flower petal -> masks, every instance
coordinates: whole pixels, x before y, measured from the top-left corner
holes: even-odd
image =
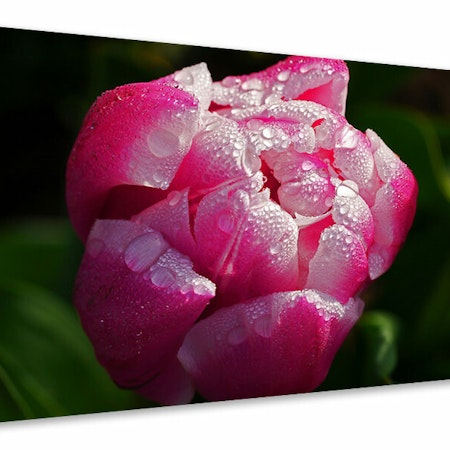
[[[205,63],[201,63],[184,68],[158,80],[159,82],[173,86],[173,87],[182,89],[196,97],[199,100],[201,108],[205,110],[209,108],[212,96],[212,80],[211,75]]]
[[[363,302],[352,298],[345,306],[328,295],[312,290],[292,292],[276,293],[224,308],[197,323],[187,335],[178,355],[182,365],[191,376],[197,389],[207,400],[221,400],[287,394],[313,391],[323,380],[338,349],[353,325],[362,313]]]
[[[193,259],[196,253],[195,249],[196,245],[191,231],[189,211],[189,189],[185,189],[181,191],[171,190],[163,200],[149,207],[132,217],[132,220],[142,225],[160,232],[169,243],[174,248]]]
[[[283,100],[293,100],[298,99],[314,101],[335,110],[340,113],[344,113],[349,77],[348,69],[344,61],[319,58],[292,56],[262,71],[248,75],[238,76],[230,76],[219,82],[213,83],[214,93],[212,101],[218,105],[230,106],[234,108],[244,108],[277,102]]]
[[[235,121],[211,113],[202,115],[202,128],[194,138],[192,146],[182,163],[173,184],[173,188],[180,189],[188,186],[192,189],[202,189],[214,187],[231,180],[252,176],[261,167],[261,162],[248,143],[246,136]]]
[[[205,196],[199,204],[195,221],[194,230],[198,253],[198,264],[202,271],[216,283],[220,297],[226,303],[239,301],[243,299],[280,290],[291,290],[295,288],[298,268],[297,261],[297,227],[292,217],[269,199],[269,189],[260,190],[262,185],[261,172],[254,177],[224,186]]]
[[[352,297],[359,292],[368,276],[368,265],[366,251],[363,244],[357,235],[342,225],[335,224],[323,230],[321,234],[318,247],[316,252],[309,264],[309,272],[305,287],[311,289],[316,289],[332,296],[344,304]]]
[[[114,220],[100,220],[95,223],[90,234],[75,286],[74,299],[82,324],[94,347],[98,359],[118,385],[128,388],[139,388],[166,370],[181,344],[186,333],[198,318],[215,293],[215,287],[212,282],[193,271],[191,261],[169,245],[160,233],[134,222]]]
[[[157,403],[168,406],[173,405],[188,404],[194,396],[195,392],[191,379],[176,357],[173,357],[164,370],[148,383],[136,390],[141,395]]]
[[[374,279],[382,275],[391,265],[405,239],[412,224],[415,213],[418,190],[417,182],[410,170],[373,131],[368,130],[367,134],[372,143],[376,168],[379,177],[384,184],[376,192],[374,204],[371,209],[374,222],[374,244],[369,250],[370,278]]]
[[[84,242],[95,219],[101,217],[102,211],[112,189],[121,185],[134,185],[151,187],[159,189],[167,189],[184,156],[190,148],[192,138],[197,131],[199,119],[199,107],[197,99],[185,91],[156,82],[125,85],[106,92],[96,100],[87,114],[68,161],[66,186],[68,210],[74,226],[80,237]],[[117,216],[123,203],[115,207]]]

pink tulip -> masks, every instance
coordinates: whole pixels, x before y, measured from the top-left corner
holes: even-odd
[[[134,390],[164,405],[190,403],[196,390],[208,401],[310,392],[323,382],[337,351],[362,312],[361,290],[390,267],[413,222],[418,186],[410,170],[373,131],[359,132],[344,117],[349,74],[345,62],[315,58],[291,57],[261,72],[213,82],[204,62],[155,81],[121,86],[100,96],[88,112],[67,164],[67,203],[72,224],[86,247],[75,285],[74,302],[100,362],[119,386]]]

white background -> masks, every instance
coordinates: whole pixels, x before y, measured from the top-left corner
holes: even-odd
[[[423,3],[396,4],[391,0],[371,3],[342,1],[279,2],[210,1],[203,3],[191,0],[152,3],[148,1],[70,2],[28,1],[17,0],[0,6],[0,26],[5,27],[133,39],[288,54],[300,54],[431,68],[450,69],[450,62],[448,17],[444,2],[434,0]],[[127,450],[154,448],[260,449],[361,448],[368,449],[415,448],[438,449],[447,446],[448,408],[450,397],[450,380],[390,387],[290,396],[285,397],[93,415],[0,424],[0,443],[2,449],[33,448],[116,448]]]

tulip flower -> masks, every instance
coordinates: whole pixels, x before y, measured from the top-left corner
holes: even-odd
[[[410,170],[372,129],[362,133],[347,122],[344,111],[350,72],[343,61],[304,57],[290,57],[263,71],[213,81],[206,64],[200,63],[154,81],[123,85],[102,94],[88,111],[69,158],[67,169],[67,202],[70,219],[85,248],[74,289],[74,303],[98,359],[118,386],[136,391],[161,405],[190,403],[196,391],[209,401],[311,392],[323,382],[340,347],[365,307],[359,296],[366,286],[387,271],[405,240],[415,215],[417,184]]]

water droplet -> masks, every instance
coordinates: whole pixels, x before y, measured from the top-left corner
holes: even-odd
[[[327,197],[325,200],[325,205],[328,209],[329,208],[333,205],[334,201],[334,198],[332,197]]]
[[[264,315],[256,319],[254,326],[255,332],[262,337],[268,338],[271,336],[273,327],[272,324],[272,319],[270,315]]]
[[[221,125],[221,121],[218,117],[214,116],[209,116],[205,121],[204,127],[204,131],[212,131],[216,129]]]
[[[290,71],[286,70],[287,71],[283,71],[279,73],[278,73],[277,77],[278,81],[283,82],[287,81],[289,79],[290,75]]]
[[[244,210],[244,211],[248,209],[250,205],[250,199],[249,195],[246,191],[242,189],[238,189],[230,194],[230,203],[232,207],[236,210],[240,211]]]
[[[180,146],[180,142],[178,137],[169,131],[161,128],[159,128],[154,130],[148,135],[147,139],[147,143],[150,150],[152,154],[158,158],[165,158],[173,154],[178,150]]]
[[[348,204],[342,204],[339,209],[340,214],[344,215],[348,213],[350,208]]]
[[[262,134],[263,138],[267,139],[271,139],[274,137],[275,133],[273,128],[271,127],[266,127],[262,130]]]
[[[354,198],[358,195],[359,191],[357,184],[351,180],[345,180],[337,187],[336,194],[339,196],[350,198]]]
[[[164,181],[164,175],[162,171],[158,170],[156,170],[152,175],[152,177],[155,183],[156,183],[159,185]],[[158,186],[161,187],[163,187],[162,186]]]
[[[336,145],[335,143],[336,148],[355,148],[358,143],[358,138],[357,131],[353,127],[349,125],[345,125],[340,129],[336,133]]]
[[[124,260],[129,269],[135,272],[140,273],[151,267],[157,260],[169,247],[167,243],[160,233],[153,231],[141,235],[132,240],[124,251]]]
[[[171,191],[167,196],[167,201],[168,199],[169,206],[176,206],[181,200],[183,196],[182,192],[178,191]]]
[[[259,91],[264,89],[264,85],[262,81],[256,78],[252,78],[247,80],[242,83],[242,89],[245,91],[253,90],[257,90]]]
[[[232,76],[228,76],[221,81],[221,85],[229,88],[234,86],[240,83],[239,79],[236,79],[238,78]]]
[[[234,345],[238,345],[244,342],[247,338],[247,332],[244,326],[237,326],[231,330],[230,331],[227,336],[227,340],[229,344]]]
[[[170,269],[163,267],[158,267],[150,272],[150,280],[155,286],[163,288],[167,288],[171,286],[175,283],[176,279],[175,275],[173,273]]]
[[[211,285],[202,280],[196,282],[193,286],[193,290],[195,294],[200,295],[208,295],[213,294],[214,290]]]
[[[275,93],[273,93],[266,97],[265,101],[263,102],[267,105],[273,104],[278,102],[279,101],[281,97],[279,94]]]
[[[231,212],[229,211],[223,211],[223,212],[219,214],[217,222],[218,228],[224,232],[228,234],[232,233],[235,227],[235,221],[233,216]]]
[[[174,79],[177,83],[180,83],[187,86],[191,85],[194,83],[194,79],[192,75],[189,70],[183,69],[175,74]]]
[[[346,235],[344,239],[347,244],[351,244],[353,241],[353,239],[351,235]]]
[[[314,168],[314,163],[308,160],[306,160],[302,162],[301,166],[302,170],[307,171],[312,170],[310,169]]]
[[[275,242],[270,246],[269,251],[272,255],[276,255],[280,253],[282,251],[283,247],[283,246],[282,242]]]
[[[249,130],[256,131],[261,127],[264,122],[258,119],[250,119],[246,124],[246,126]]]

